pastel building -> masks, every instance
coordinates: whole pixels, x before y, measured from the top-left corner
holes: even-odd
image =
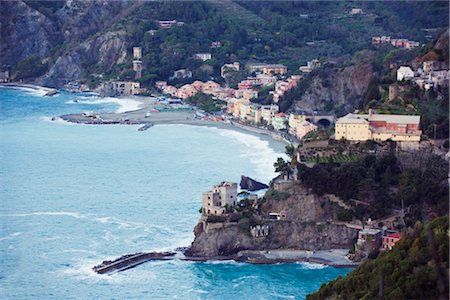
[[[286,129],[286,124],[287,118],[285,114],[283,113],[277,113],[279,114],[275,114],[272,119],[272,124],[273,128],[277,130],[281,130]]]
[[[296,134],[296,130],[299,125],[306,120],[305,115],[300,115],[290,113],[288,121],[289,129],[289,133],[294,134]]]
[[[212,190],[202,194],[202,211],[203,215],[221,215],[227,212],[226,211],[227,207],[232,207],[236,206],[237,202],[237,183],[227,182],[221,182],[220,184],[213,186]]]
[[[335,127],[335,139],[338,140],[343,139],[353,141],[366,141],[368,140],[383,141],[389,140],[403,142],[419,142],[422,133],[419,128],[420,120],[420,116],[373,114],[370,109],[369,114],[349,114],[337,120]]]
[[[381,250],[392,250],[393,247],[398,243],[401,238],[401,236],[399,232],[392,232],[394,233],[389,233],[387,234],[382,237],[382,241]]]
[[[190,84],[185,84],[187,85],[183,85],[182,87],[178,89],[175,95],[180,98],[183,99],[185,99],[195,95],[198,91],[195,87]]]
[[[303,122],[299,124],[296,128],[296,132],[295,133],[296,137],[300,140],[304,138],[308,133],[313,131],[317,129],[318,127],[314,124],[307,121],[303,121]]]
[[[406,80],[404,81],[410,80],[414,78],[414,72],[410,67],[406,66],[401,66],[397,71],[397,81],[401,81]]]
[[[272,118],[279,112],[279,108],[278,105],[264,105],[262,106],[261,107],[261,117],[264,122],[268,125],[271,125],[272,123]]]

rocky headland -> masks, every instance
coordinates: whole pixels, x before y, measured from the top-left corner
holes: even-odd
[[[357,238],[357,229],[335,220],[340,207],[339,200],[333,195],[317,196],[311,193],[297,181],[291,181],[283,183],[275,183],[269,190],[263,198],[252,204],[251,201],[243,201],[249,205],[237,207],[234,212],[223,216],[208,216],[202,215],[194,230],[195,238],[190,247],[185,253],[187,257],[202,259],[211,259],[228,257],[232,259],[258,263],[265,263],[285,261],[304,260],[309,257],[305,251],[316,251],[338,249],[350,249]],[[297,255],[289,256],[281,254],[274,257],[269,256],[271,250],[279,252],[285,250],[294,251]],[[327,259],[317,260],[327,264]],[[351,265],[350,260],[347,265]]]

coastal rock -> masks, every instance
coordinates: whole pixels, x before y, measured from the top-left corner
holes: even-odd
[[[257,181],[249,177],[242,175],[241,178],[240,185],[241,189],[244,189],[250,191],[255,191],[263,189],[270,187],[269,186],[263,183]]]
[[[336,215],[343,205],[335,195],[325,195],[320,197],[312,194],[299,183],[287,189],[285,193],[289,195],[287,199],[281,200],[266,194],[266,199],[261,206],[261,218],[252,220],[247,217],[243,217],[237,222],[228,221],[217,223],[209,223],[203,217],[194,229],[195,239],[186,254],[190,256],[199,257],[232,256],[243,250],[264,250],[288,248],[306,250],[350,249],[357,237],[357,229],[348,227],[341,222],[336,222]],[[253,237],[250,233],[250,225],[256,221],[260,224],[269,225],[269,235],[262,237]],[[268,216],[271,212],[279,213],[284,212],[287,216],[281,220],[269,220]]]

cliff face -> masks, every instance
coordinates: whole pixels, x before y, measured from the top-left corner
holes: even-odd
[[[320,197],[310,194],[304,187],[296,186],[286,190],[290,195],[286,200],[276,200],[268,198],[262,205],[260,224],[269,225],[269,235],[262,237],[253,237],[250,233],[250,225],[245,217],[237,222],[228,222],[212,223],[201,220],[194,229],[195,238],[187,254],[193,256],[221,256],[232,255],[242,250],[256,250],[279,249],[285,248],[311,250],[321,250],[343,248],[350,248],[354,243],[357,236],[357,231],[342,224],[333,221],[339,208],[338,204],[332,201],[333,196],[327,195]],[[286,218],[278,221],[266,219],[269,212],[286,212]]]
[[[54,3],[40,4],[28,1],[0,1],[0,8],[2,12],[0,16],[1,25],[0,66],[12,66],[31,55],[36,55],[44,61],[48,61],[51,67],[48,73],[42,78],[35,79],[38,83],[52,87],[60,87],[68,81],[81,79],[87,66],[98,64],[103,71],[108,71],[115,64],[125,62],[127,45],[126,39],[126,31],[112,28],[113,24],[130,14],[141,6],[142,2],[96,0],[92,1],[67,0],[58,4]],[[50,13],[48,9],[55,9]]]
[[[51,19],[42,13],[30,7],[22,1],[0,1],[0,8],[1,12],[0,17],[1,28],[0,59],[0,65],[12,65],[31,55],[37,55],[42,58],[48,56],[51,49],[57,45],[61,40],[59,33],[60,28],[57,21]]]
[[[339,108],[344,111],[352,111],[363,100],[363,96],[366,91],[370,81],[374,75],[373,70],[371,65],[366,63],[361,63],[343,68],[333,68],[327,67],[319,74],[313,78],[311,83],[300,99],[293,104],[293,108],[299,110],[307,109],[318,110],[325,109],[330,107]]]

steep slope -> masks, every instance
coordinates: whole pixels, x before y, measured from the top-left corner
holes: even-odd
[[[252,210],[242,210],[232,214],[228,220],[219,222],[210,218],[200,220],[194,230],[195,238],[187,254],[191,256],[209,257],[213,256],[232,255],[242,250],[255,250],[286,249],[321,250],[345,248],[350,249],[357,237],[357,230],[346,226],[340,223],[333,223],[339,210],[339,206],[334,202],[330,201],[330,194],[319,197],[310,193],[302,185],[287,188],[284,192],[273,192],[266,194],[266,199],[261,206],[261,213],[259,214]],[[269,226],[269,235],[262,237],[253,237],[250,233],[250,227],[258,224]],[[278,221],[268,220],[269,212],[286,212],[286,218]]]
[[[367,260],[359,267],[344,278],[341,277],[321,287],[319,291],[306,298],[311,300],[318,299],[448,299],[449,287],[448,275],[449,263],[449,240],[448,233],[449,220],[447,216],[435,219],[427,225],[418,224],[390,251],[382,254],[375,260]]]

